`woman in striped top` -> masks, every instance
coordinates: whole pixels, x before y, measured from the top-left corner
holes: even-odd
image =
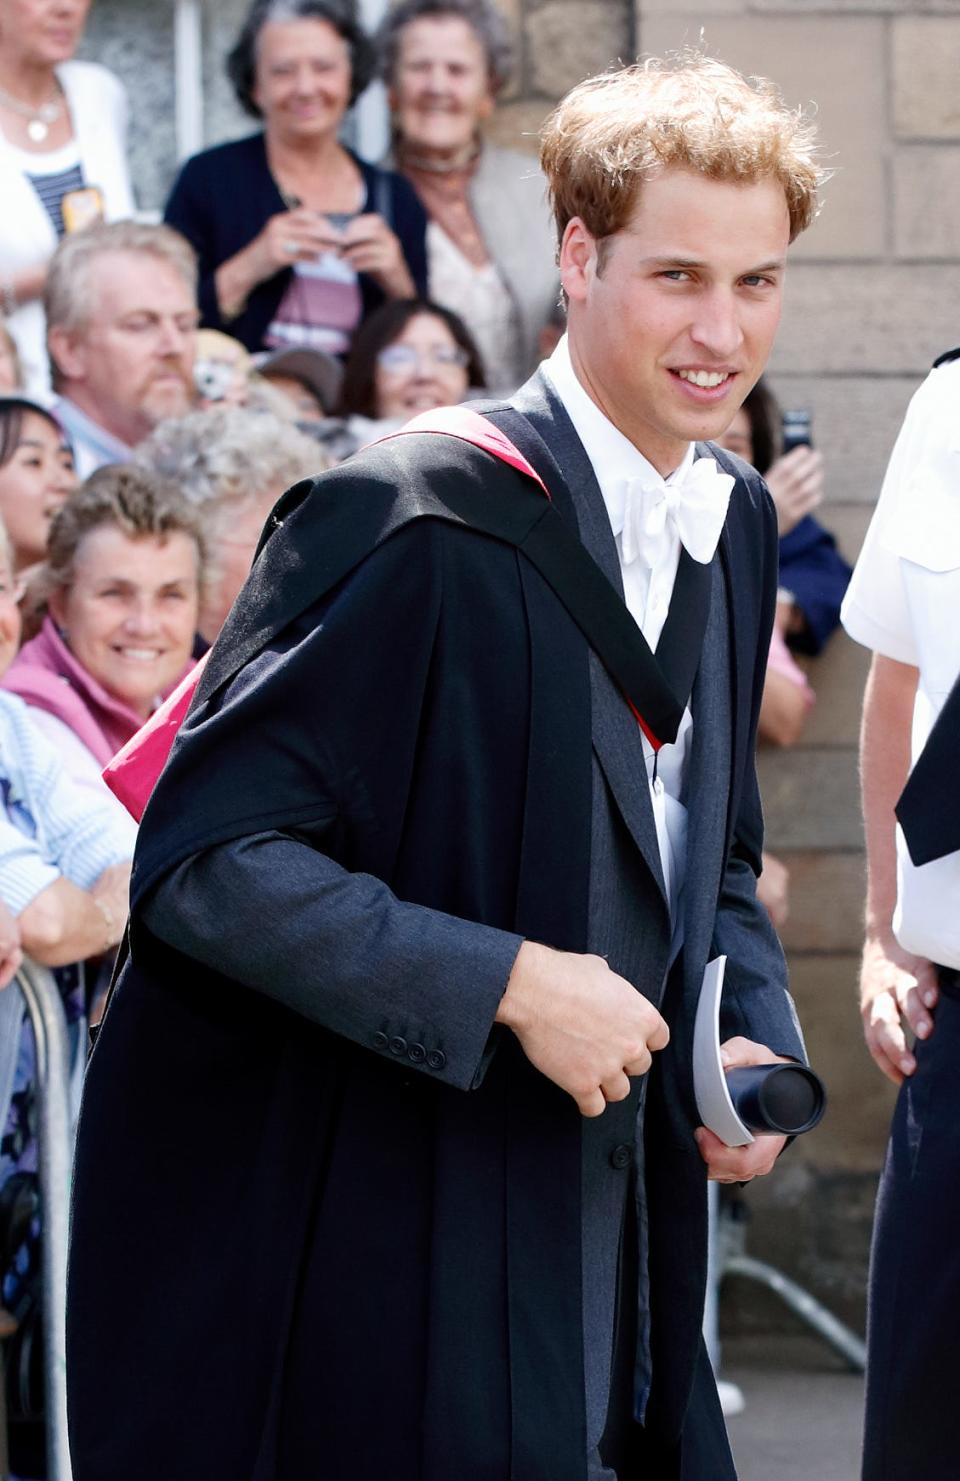
[[[133,200],[126,160],[127,97],[120,81],[99,64],[71,60],[83,31],[90,0],[59,0],[55,8],[46,0],[0,0],[0,197],[5,205],[0,222],[0,312],[7,318],[23,362],[26,390],[40,395],[50,387],[41,299],[48,262],[61,236],[95,219],[118,219],[132,214]]]

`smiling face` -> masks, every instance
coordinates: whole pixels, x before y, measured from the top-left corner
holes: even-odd
[[[581,382],[604,413],[665,476],[678,466],[690,441],[719,437],[765,367],[779,320],[790,225],[783,188],[771,178],[744,184],[716,181],[684,170],[670,169],[644,182],[627,225],[599,245],[578,217],[567,225],[561,250],[561,280],[569,297],[570,352]]]
[[[74,332],[59,325],[50,329],[50,347],[62,376],[62,390],[97,423],[129,446],[137,445],[164,418],[184,415],[194,400],[193,369],[198,314],[191,290],[182,275],[167,261],[151,253],[112,251],[101,254],[90,269],[90,300],[86,322]]]
[[[442,158],[454,156],[469,146],[484,119],[492,112],[494,102],[490,89],[488,63],[484,46],[468,21],[456,15],[423,16],[409,22],[400,33],[398,58],[390,95],[395,124],[405,146],[414,153]]]
[[[52,67],[72,57],[80,41],[91,0],[0,0],[0,40],[5,50],[12,53],[21,64]]]
[[[43,558],[51,520],[77,482],[72,456],[62,433],[47,417],[38,413],[26,412],[23,416],[17,445],[10,459],[0,469],[0,514],[6,527],[16,569],[21,570]]]
[[[351,62],[348,44],[329,22],[315,17],[286,21],[272,21],[263,26],[257,40],[255,79],[252,95],[265,120],[268,133],[295,140],[337,133],[349,103],[351,88]]]
[[[114,525],[103,525],[87,533],[76,551],[72,584],[51,594],[50,610],[75,658],[107,690],[146,719],[157,697],[175,682],[190,659],[197,622],[199,592],[197,543],[183,531],[174,531],[162,537],[144,536],[133,539]]]
[[[465,396],[468,386],[467,355],[458,344],[444,320],[431,313],[422,313],[410,319],[398,337],[378,353],[374,382],[377,417],[383,418],[409,417],[421,411],[458,403]]]

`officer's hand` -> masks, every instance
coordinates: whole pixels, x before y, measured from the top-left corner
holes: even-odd
[[[700,1126],[694,1133],[701,1156],[707,1166],[709,1179],[724,1183],[741,1183],[770,1172],[785,1144],[786,1136],[764,1135],[756,1137],[753,1143],[744,1147],[729,1147],[708,1128]],[[721,1058],[725,1069],[761,1064],[793,1062],[775,1054],[767,1047],[742,1037],[736,1037],[726,1041],[721,1047]]]
[[[868,938],[864,947],[860,978],[860,1002],[866,1042],[871,1055],[882,1072],[897,1085],[914,1072],[917,1062],[907,1045],[902,1024],[904,1018],[914,1034],[924,1040],[933,1030],[932,1011],[936,1004],[939,992],[935,970],[930,962],[906,953],[891,935],[888,939]]]
[[[612,971],[601,957],[556,951],[529,941],[521,946],[496,1018],[513,1030],[530,1062],[575,1099],[583,1116],[600,1116],[608,1102],[626,1099],[630,1091],[629,1077],[642,1075],[650,1068],[652,1052],[664,1048],[669,1041],[669,1029],[657,1009],[628,982]]]

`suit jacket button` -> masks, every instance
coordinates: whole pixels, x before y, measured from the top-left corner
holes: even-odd
[[[401,1056],[405,1054],[407,1050],[407,1042],[404,1037],[397,1035],[389,1040],[389,1049],[391,1053],[397,1056]]]
[[[427,1065],[430,1070],[439,1071],[443,1069],[446,1063],[446,1056],[443,1050],[435,1049],[428,1052],[426,1059]]]
[[[611,1165],[614,1169],[621,1170],[625,1169],[631,1165],[633,1158],[633,1149],[628,1143],[616,1145],[611,1151],[609,1160]]]
[[[372,1038],[373,1046],[380,1051],[387,1049],[389,1041],[387,1034],[382,1031],[377,1031]]]
[[[407,1051],[407,1055],[410,1061],[415,1064],[422,1064],[425,1060],[427,1056],[426,1049],[422,1044],[416,1042],[409,1045]]]

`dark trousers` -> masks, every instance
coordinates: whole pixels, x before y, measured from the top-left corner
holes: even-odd
[[[943,973],[932,1037],[915,1045],[917,1069],[900,1089],[879,1191],[869,1286],[867,1389],[863,1481],[943,1481],[960,1474],[960,986]]]
[[[637,1336],[637,1232],[633,1192],[628,1199],[623,1235],[608,1419],[598,1452],[588,1458],[587,1481],[736,1481],[736,1473],[717,1391],[715,1377],[701,1337],[690,1402],[680,1443],[665,1445],[633,1422],[634,1367]]]
[[[705,1346],[701,1341],[690,1404],[684,1425],[682,1442],[666,1446],[635,1425],[620,1433],[613,1443],[609,1431],[603,1445],[605,1468],[595,1456],[588,1466],[587,1481],[682,1481],[736,1481],[736,1473],[712,1370]]]

